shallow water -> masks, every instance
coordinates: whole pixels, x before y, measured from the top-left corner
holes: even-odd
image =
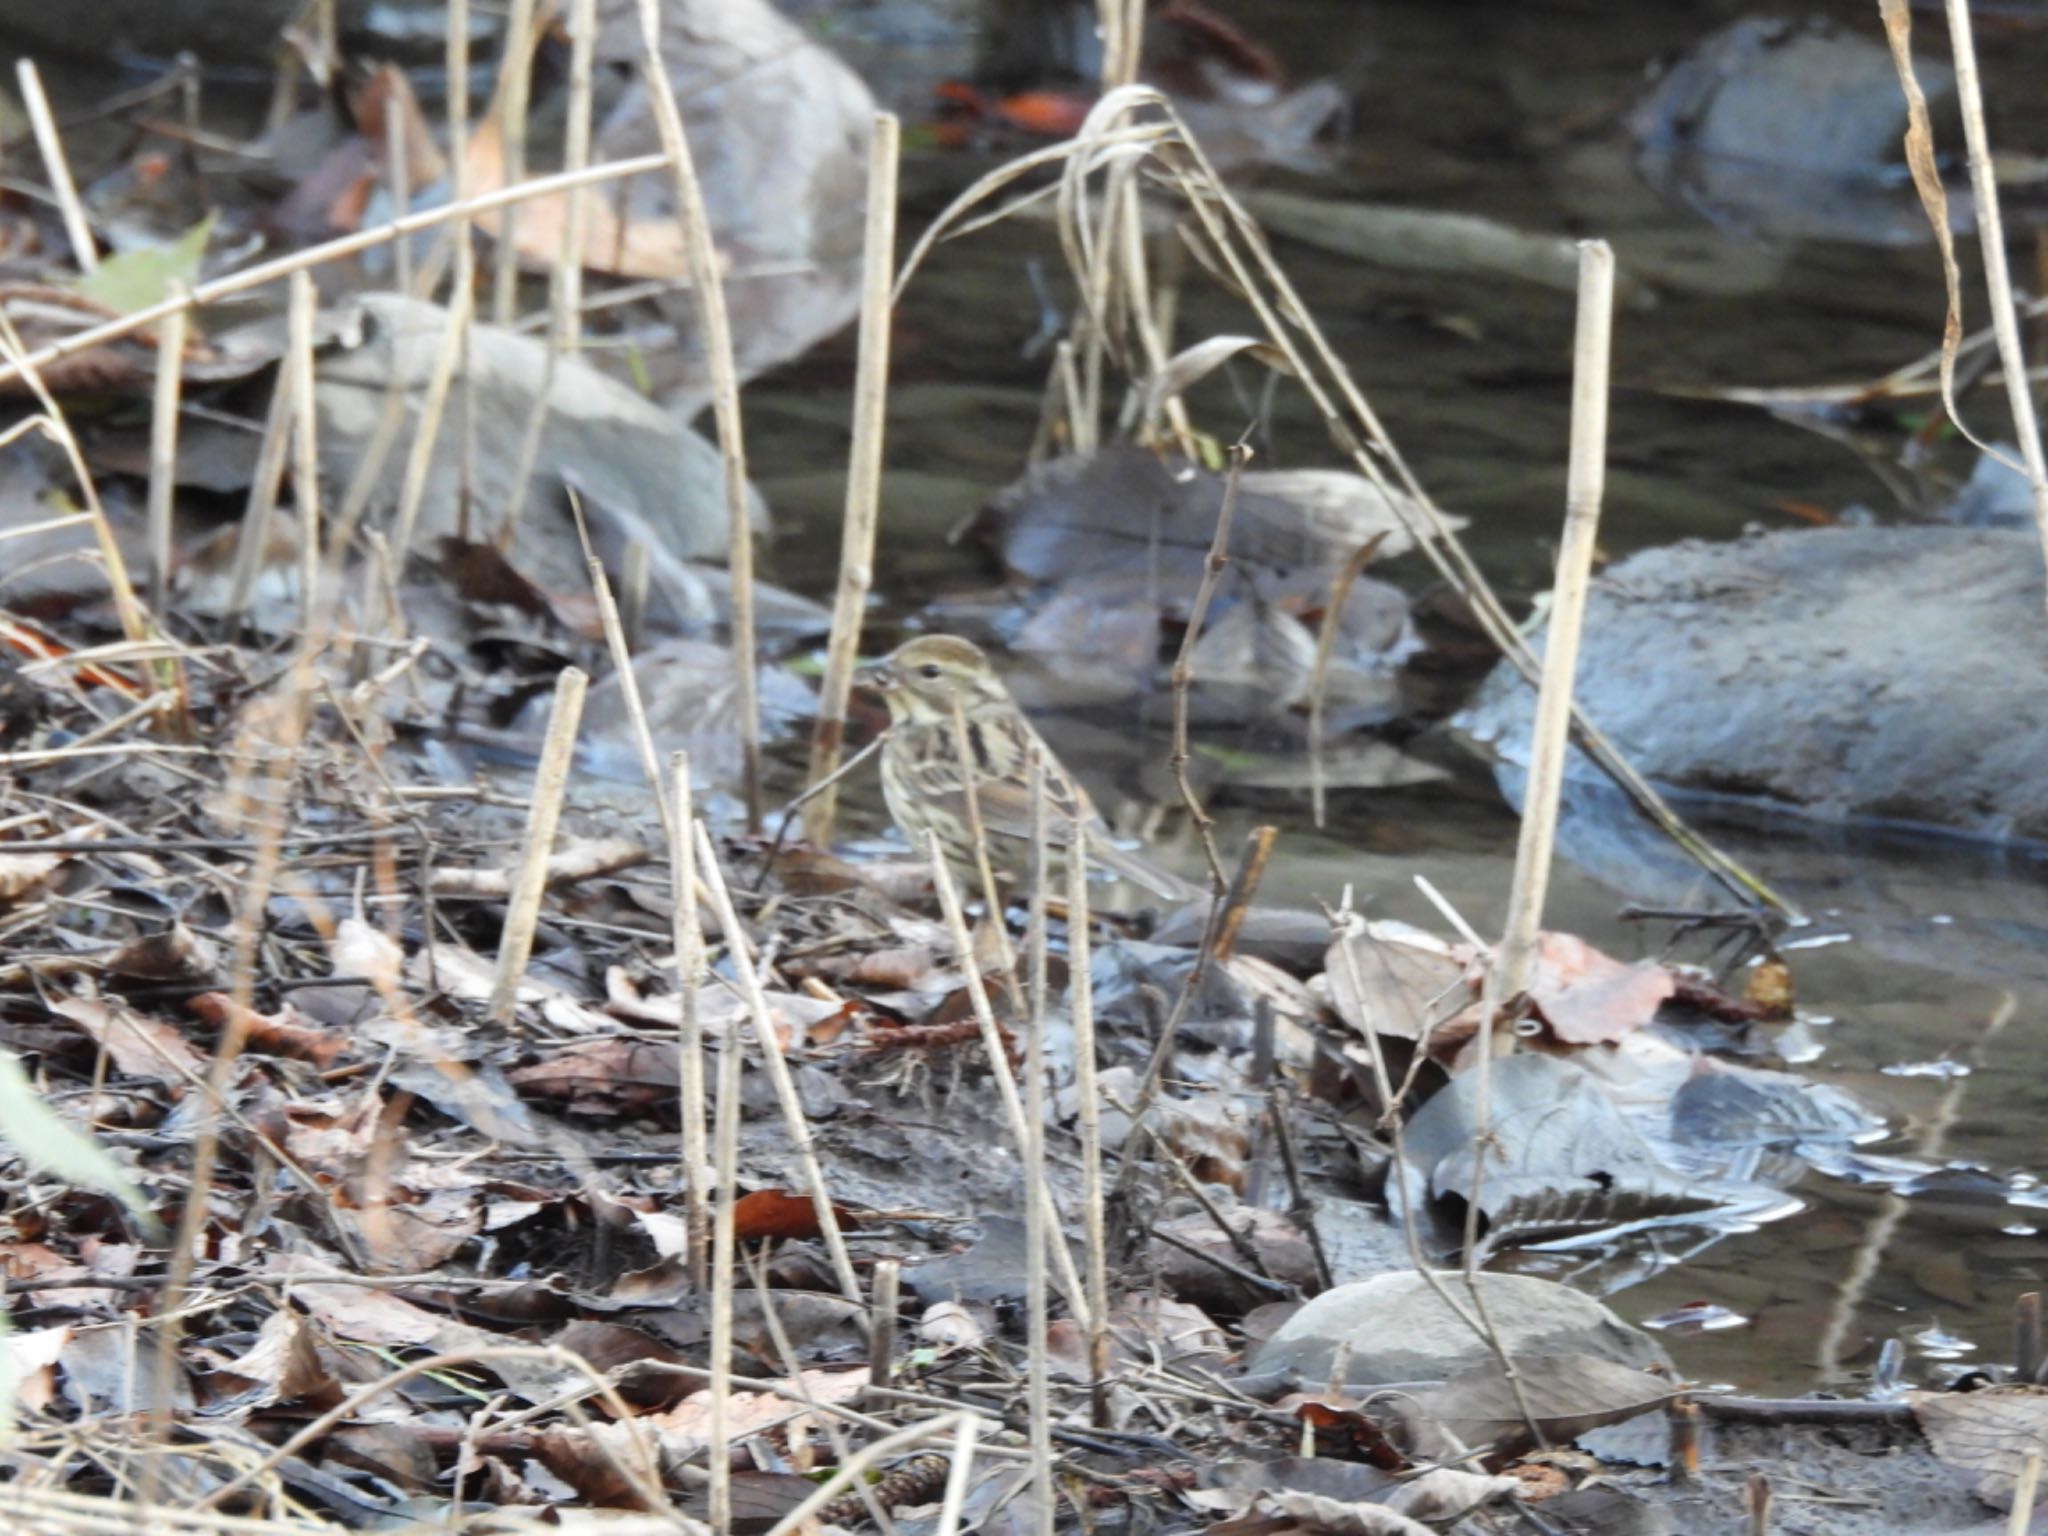
[[[1654,306],[1625,306],[1618,321],[1603,552],[1798,523],[1787,503],[1904,518],[1920,487],[1894,468],[1896,432],[1877,460],[1759,412],[1655,390],[1866,379],[1916,358],[1939,338],[1942,287],[1933,248],[1761,241],[1663,201],[1637,178],[1613,122],[1641,93],[1648,67],[1741,13],[1731,5],[1241,3],[1227,6],[1303,78],[1332,72],[1357,88],[1351,147],[1328,176],[1266,178],[1302,190],[1488,215],[1544,232],[1612,237],[1627,276],[1635,253],[1688,252],[1728,293],[1661,291]],[[1790,957],[1809,1022],[1785,1046],[1811,1076],[1850,1088],[1897,1129],[1875,1149],[2047,1174],[2048,1089],[2033,1068],[2048,1028],[2048,869],[2037,859],[1946,844],[1860,841],[1780,828],[1743,844],[1814,916]],[[1908,1337],[1910,1376],[2007,1356],[2012,1298],[2048,1278],[2048,1241],[2023,1207],[1896,1198],[1814,1173],[1797,1190],[1811,1205],[1801,1217],[1725,1238],[1670,1266],[1655,1250],[1525,1256],[1527,1266],[1606,1290],[1625,1316],[1648,1319],[1695,1300],[1732,1308],[1744,1326],[1670,1340],[1685,1370],[1754,1390],[1792,1390],[1867,1373],[1885,1338]],[[1474,519],[1468,538],[1482,564],[1513,597],[1545,584],[1562,506],[1571,297],[1530,283],[1460,274],[1387,273],[1284,240],[1278,254],[1438,502]],[[1045,360],[1023,354],[1041,319],[1030,270],[1064,303],[1057,252],[1045,229],[1020,226],[946,247],[912,288],[898,320],[881,586],[897,610],[987,577],[937,536],[1018,472],[1035,430]],[[1277,797],[1225,808],[1224,836],[1276,816],[1286,828],[1266,889],[1283,900],[1335,900],[1347,882],[1377,911],[1434,924],[1411,878],[1426,875],[1483,931],[1497,924],[1505,898],[1516,824],[1482,772],[1444,789],[1335,795],[1330,833],[1309,831],[1305,805]],[[837,523],[851,350],[842,342],[747,391],[753,461],[787,528]],[[1664,932],[1617,921],[1622,903],[1719,905],[1716,891],[1655,855],[1568,831],[1546,918],[1626,956],[1650,951]],[[2043,61],[2042,37],[1996,33],[1981,41],[2000,145],[2032,151],[2048,130],[2021,84]],[[1164,740],[1052,721],[1055,745],[1085,752],[1098,784],[1156,782]],[[912,234],[982,162],[913,151],[904,229]],[[1330,464],[1319,427],[1285,390],[1262,446],[1267,464]],[[2010,990],[2014,1013],[1973,1074],[1959,1079],[1884,1071],[1964,1054]],[[822,590],[837,539],[795,536],[774,557],[783,578]],[[1245,318],[1194,284],[1183,305],[1182,338],[1247,327]],[[1208,427],[1227,438],[1251,415],[1223,388],[1203,397]],[[1848,3],[1824,9],[1874,35],[1874,8]],[[1430,574],[1413,560],[1392,575],[1419,591]],[[1934,17],[1921,20],[1920,47],[1940,50]],[[2002,418],[1981,394],[1971,409],[1987,425]]]

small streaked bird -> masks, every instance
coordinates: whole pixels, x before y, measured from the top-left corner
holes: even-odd
[[[1015,880],[1029,873],[1031,829],[1030,756],[1034,748],[1044,765],[1049,843],[1057,857],[1070,843],[1075,815],[1082,817],[1088,862],[1170,900],[1191,900],[1200,890],[1137,854],[1117,847],[1085,792],[1037,734],[977,645],[952,635],[928,635],[909,640],[885,658],[861,667],[855,681],[882,694],[892,723],[881,753],[881,777],[887,805],[898,827],[921,854],[934,833],[948,861],[964,874],[977,868],[959,737],[964,725],[966,757],[971,760],[975,808],[986,836],[992,870]]]

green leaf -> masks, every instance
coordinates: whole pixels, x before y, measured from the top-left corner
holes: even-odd
[[[164,299],[173,281],[190,287],[196,284],[216,216],[210,212],[204,219],[165,245],[139,248],[109,257],[92,273],[78,280],[79,293],[121,314],[132,313]]]
[[[46,1106],[17,1058],[10,1052],[0,1051],[0,1136],[29,1167],[75,1185],[97,1190],[119,1200],[155,1238],[165,1235],[141,1191],[124,1170],[100,1145],[73,1129]]]

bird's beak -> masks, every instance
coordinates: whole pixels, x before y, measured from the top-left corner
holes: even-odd
[[[886,659],[881,659],[865,663],[857,667],[852,676],[853,686],[884,693],[891,691],[896,685],[896,678]]]

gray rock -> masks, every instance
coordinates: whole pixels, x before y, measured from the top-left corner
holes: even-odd
[[[1719,545],[1697,541],[1641,552],[1609,569],[1595,585],[1576,681],[1579,701],[1643,773],[1669,788],[1832,821],[1930,827],[1996,840],[2048,840],[2048,615],[2044,615],[2042,550],[2032,532],[1944,527],[1787,531]],[[1503,762],[1505,777],[1526,763],[1533,695],[1503,663],[1456,724]],[[1571,773],[1590,780],[1598,771],[1575,752]]]
[[[1407,1269],[1332,1288],[1302,1307],[1256,1350],[1247,1365],[1252,1377],[1287,1377],[1306,1386],[1326,1383],[1340,1345],[1350,1347],[1344,1382],[1356,1386],[1439,1381],[1496,1360],[1488,1342],[1442,1300],[1424,1276]],[[1583,1353],[1633,1369],[1670,1365],[1669,1357],[1655,1339],[1626,1323],[1599,1302],[1565,1286],[1534,1277],[1482,1272],[1474,1277],[1502,1345],[1511,1355]],[[1439,1278],[1469,1312],[1471,1303],[1462,1274],[1446,1271]]]

